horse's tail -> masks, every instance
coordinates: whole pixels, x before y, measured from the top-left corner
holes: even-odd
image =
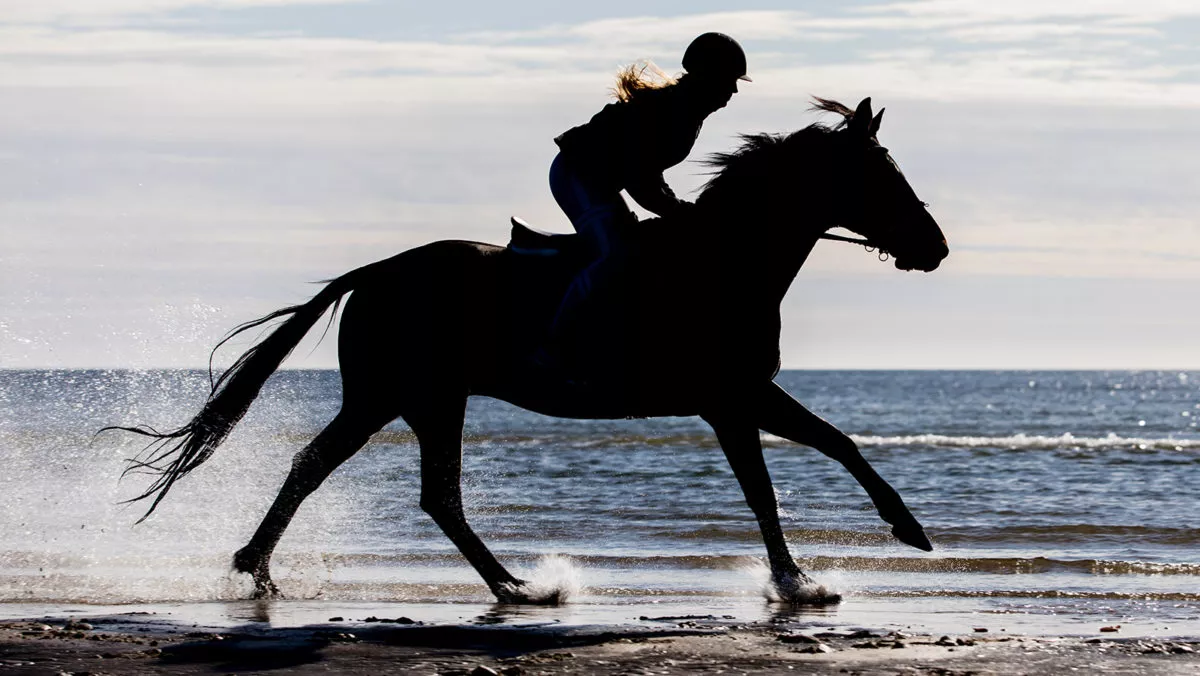
[[[326,287],[306,303],[281,309],[236,327],[214,348],[213,353],[233,337],[279,318],[288,317],[264,339],[241,355],[211,386],[211,391],[202,409],[189,423],[173,431],[161,433],[147,426],[127,427],[111,426],[103,430],[119,429],[155,438],[142,453],[128,461],[129,465],[121,476],[133,472],[155,475],[155,480],[143,493],[126,502],[134,502],[153,497],[150,507],[137,523],[143,521],[151,515],[175,483],[207,460],[244,415],[271,374],[275,371],[322,316],[333,306],[332,324],[343,296],[351,290],[365,268],[359,268],[329,282]]]

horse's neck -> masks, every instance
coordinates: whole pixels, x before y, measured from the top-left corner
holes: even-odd
[[[783,254],[780,261],[767,267],[771,272],[765,292],[771,294],[771,299],[775,305],[781,304],[785,295],[815,246],[820,233],[811,236],[798,239],[794,244],[778,252],[771,252]]]
[[[702,271],[706,278],[717,270],[725,293],[732,292],[757,309],[777,308],[823,232],[829,219],[816,183],[805,184],[811,194],[790,195],[785,203],[756,199],[723,199],[721,195],[702,196],[697,214],[690,219],[664,218],[645,222],[639,232],[647,249],[668,254],[660,259],[683,270]]]
[[[763,208],[715,212],[718,219],[711,222],[717,231],[712,240],[720,243],[716,252],[732,270],[733,275],[749,287],[745,291],[750,300],[777,307],[782,301],[790,286],[811,253],[820,235],[824,230],[815,214],[797,213],[793,210]]]
[[[810,175],[792,177],[785,192],[777,182],[758,174],[745,174],[705,192],[697,201],[708,239],[718,244],[718,253],[752,288],[746,289],[750,298],[778,306],[819,239],[833,221],[831,207],[832,179],[827,173],[814,169]],[[820,162],[812,162],[814,167],[822,166]]]

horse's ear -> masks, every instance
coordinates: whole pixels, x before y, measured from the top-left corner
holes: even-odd
[[[882,107],[880,110],[871,121],[868,130],[868,137],[875,137],[881,125],[883,114],[886,109]]]
[[[869,137],[869,124],[872,119],[871,99],[868,97],[862,100],[858,105],[854,113],[849,126],[850,132],[864,136]]]

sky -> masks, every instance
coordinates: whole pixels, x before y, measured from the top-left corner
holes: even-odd
[[[439,238],[505,242],[510,213],[551,231],[571,229],[549,194],[546,176],[557,133],[584,121],[609,100],[613,73],[623,64],[647,58],[674,74],[689,39],[710,29],[730,33],[746,46],[753,81],[706,123],[691,160],[734,147],[738,133],[792,131],[819,119],[808,107],[812,94],[854,103],[866,96],[888,109],[880,137],[945,231],[952,253],[937,272],[901,272],[851,244],[821,243],[783,302],[784,368],[1200,368],[1200,4],[1191,0],[913,0],[894,2],[424,2],[360,0],[0,0],[0,367],[201,367],[211,347],[231,326],[315,294],[312,282]],[[706,168],[690,160],[666,173],[679,195],[694,198]],[[288,365],[311,368],[336,366],[335,340],[298,351]]]

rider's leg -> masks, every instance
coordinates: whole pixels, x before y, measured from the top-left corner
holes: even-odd
[[[570,166],[560,154],[553,162],[550,171],[550,186],[553,197],[569,219],[574,229],[585,238],[597,259],[607,257],[619,244],[614,224],[623,221],[636,221],[635,217],[618,190],[601,186],[583,177]]]
[[[608,280],[615,271],[614,261],[622,252],[620,237],[620,224],[634,222],[636,218],[618,191],[598,187],[577,175],[560,155],[551,163],[550,182],[552,194],[577,231],[588,243],[594,255],[594,261],[577,275],[563,297],[551,328],[550,343],[556,349],[564,339],[570,339],[581,316],[586,314],[585,306],[613,285]]]

